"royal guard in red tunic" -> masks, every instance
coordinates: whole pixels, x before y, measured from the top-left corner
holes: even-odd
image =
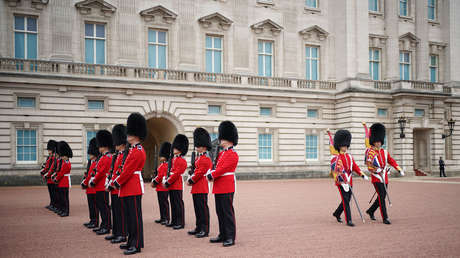
[[[110,132],[106,130],[99,130],[96,134],[96,139],[99,152],[101,156],[97,164],[95,174],[89,181],[89,186],[94,188],[96,192],[96,205],[101,217],[101,221],[100,228],[92,229],[98,235],[110,234],[111,224],[111,214],[109,202],[109,193],[105,190],[105,186],[107,182],[107,178],[111,164],[112,160],[112,155],[109,151],[113,149],[113,143],[112,136]]]
[[[124,153],[127,143],[126,127],[122,124],[118,124],[113,127],[112,132],[112,137],[114,146],[116,150],[115,154],[112,159],[112,162],[109,173],[108,182],[106,186],[106,190],[111,193],[111,203],[113,223],[112,224],[112,235],[106,236],[105,239],[111,241],[111,243],[120,243],[126,241],[126,229],[125,222],[123,218],[122,207],[121,201],[119,197],[119,190],[113,187],[113,181],[117,177],[117,173],[121,170],[121,164],[123,159]]]
[[[156,189],[159,207],[160,215],[160,219],[155,220],[155,223],[159,223],[165,225],[169,223],[170,218],[169,203],[168,198],[169,192],[168,194],[168,189],[164,187],[162,183],[162,179],[167,176],[168,165],[167,161],[169,160],[171,152],[171,143],[167,142],[163,142],[160,148],[159,155],[159,160],[160,164],[157,169],[157,174],[152,180],[152,186]]]
[[[188,177],[187,182],[188,185],[192,185],[191,193],[192,193],[194,207],[196,219],[196,225],[194,230],[187,232],[191,235],[194,235],[198,238],[207,237],[209,233],[209,220],[208,195],[209,191],[208,182],[206,179],[205,175],[212,167],[212,161],[208,153],[212,148],[210,136],[206,130],[202,128],[196,128],[193,135],[194,139],[194,146],[198,154],[196,159],[192,165],[192,174]]]
[[[371,175],[372,181],[377,194],[377,198],[371,207],[365,212],[370,216],[371,220],[375,220],[374,213],[379,206],[384,225],[385,224],[391,224],[388,218],[385,199],[388,195],[388,176],[390,173],[391,166],[395,168],[404,177],[404,172],[403,170],[390,155],[387,150],[383,149],[382,146],[385,140],[386,131],[384,125],[380,123],[373,124],[370,128],[370,133],[368,130],[365,123],[363,123],[366,135],[365,142],[366,146],[365,159],[366,164]]]
[[[206,175],[207,179],[213,182],[213,194],[215,194],[215,201],[216,209],[219,225],[219,235],[215,238],[210,239],[210,243],[216,243],[223,242],[223,246],[230,246],[234,245],[236,236],[236,224],[233,203],[234,195],[236,188],[236,178],[235,171],[238,163],[239,157],[234,148],[238,143],[238,134],[237,129],[231,121],[224,121],[219,125],[218,138],[223,149],[218,155],[217,160],[217,164],[215,164],[215,170],[209,170]]]
[[[172,145],[173,153],[174,156],[171,162],[172,162],[171,168],[167,175],[164,179],[163,185],[169,190],[169,194],[171,205],[171,222],[167,226],[172,228],[176,230],[184,228],[185,224],[185,215],[183,197],[183,181],[182,176],[185,171],[187,167],[187,161],[183,158],[186,154],[188,150],[189,142],[187,137],[182,134],[178,134],[175,138]]]
[[[128,239],[127,243],[121,244],[119,248],[126,249],[123,254],[128,255],[138,253],[144,246],[143,231],[142,204],[142,196],[144,193],[144,184],[142,174],[146,158],[146,153],[140,142],[144,140],[147,134],[146,120],[140,113],[133,113],[128,117],[127,124],[127,138],[128,142],[131,146],[122,166],[122,170],[119,176],[113,181],[113,185],[119,190],[119,197],[121,198],[124,214],[126,217],[128,233]]]
[[[331,160],[331,174],[332,174],[341,197],[341,202],[333,213],[333,215],[340,224],[342,222],[341,217],[342,212],[345,211],[345,218],[348,226],[354,227],[351,216],[351,211],[349,203],[353,194],[352,189],[353,185],[352,176],[353,171],[360,176],[367,180],[368,178],[360,169],[351,155],[347,151],[350,145],[352,137],[350,132],[347,130],[337,130],[332,143],[332,138],[329,134],[331,146],[331,153],[333,156]]]
[[[84,176],[83,180],[81,184],[82,189],[86,190],[90,222],[82,224],[86,227],[91,229],[95,228],[99,226],[99,214],[96,205],[96,192],[95,188],[88,187],[89,181],[92,177],[91,174],[95,171],[99,155],[99,151],[97,145],[96,138],[92,138],[89,143],[87,153],[89,156],[89,158],[87,166],[87,170]]]
[[[56,175],[54,180],[56,184],[57,183],[60,206],[59,204],[60,209],[59,216],[64,217],[69,216],[69,189],[71,186],[71,181],[70,177],[71,169],[71,164],[69,159],[73,157],[72,151],[69,145],[64,141],[60,141],[57,146],[57,151],[62,161],[62,164],[59,171]]]
[[[51,169],[53,165],[55,158],[55,154],[57,146],[57,142],[53,140],[49,140],[47,144],[48,157],[47,158],[40,173],[45,181],[47,182],[47,185],[50,198],[50,204],[44,208],[46,208],[50,210],[52,210],[54,202],[53,203],[54,198],[53,193],[54,195],[55,189],[54,190],[55,185],[54,183],[51,179]]]

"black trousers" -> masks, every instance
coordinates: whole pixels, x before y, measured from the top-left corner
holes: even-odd
[[[126,231],[124,231],[124,222],[123,218],[122,213],[121,201],[117,194],[111,194],[111,204],[113,223],[112,227],[113,229],[112,234],[116,236],[122,236],[126,237]]]
[[[122,236],[126,236],[129,234],[128,227],[128,222],[126,214],[127,214],[126,208],[125,199],[121,197],[119,197],[121,210],[122,229]]]
[[[169,203],[168,199],[168,195],[169,195],[168,191],[157,191],[158,202],[159,206],[160,215],[160,219],[163,220],[169,221],[170,219]]]
[[[373,204],[372,205],[368,210],[369,213],[373,214],[376,210],[376,209],[380,207],[381,215],[383,219],[387,219],[388,217],[387,212],[385,199],[386,197],[386,193],[384,184],[379,182],[373,183],[373,184],[377,193],[377,197]]]
[[[347,223],[352,221],[351,215],[351,211],[349,203],[351,199],[351,191],[350,189],[347,193],[340,184],[340,186],[339,187],[338,185],[339,192],[341,196],[342,201],[338,206],[334,213],[333,212],[334,216],[340,217],[343,211],[345,211],[345,218]]]
[[[207,233],[209,233],[209,217],[208,198],[208,194],[206,193],[198,193],[196,194],[192,194],[195,213],[196,221],[196,229],[198,232],[203,231]]]
[[[65,213],[68,214],[69,212],[69,188],[62,187],[58,187],[59,203],[59,209]]]
[[[57,195],[57,185],[53,183],[52,184],[48,184],[50,190],[50,194],[51,204],[53,207],[58,208],[58,204],[59,205],[57,201],[58,200]]]
[[[171,205],[171,211],[172,215],[171,222],[174,225],[180,225],[184,226],[185,224],[184,212],[183,191],[181,190],[170,190],[169,193]]]
[[[49,184],[47,184],[50,200],[50,204],[48,205],[52,206],[53,204],[53,199],[52,190],[53,192],[52,188],[54,184],[47,183]]]
[[[236,236],[236,226],[235,215],[234,211],[233,204],[234,193],[228,193],[224,194],[215,194],[215,201],[216,211],[218,219],[219,225],[219,236],[226,240],[230,239],[235,240]]]
[[[101,217],[101,223],[100,227],[103,228],[111,230],[111,214],[109,202],[109,193],[105,191],[97,191],[96,194],[96,205]]]
[[[128,241],[127,243],[129,247],[135,247],[139,249],[144,247],[143,229],[142,206],[141,208],[142,195],[133,196],[121,197],[123,205],[123,209],[124,209],[127,222],[128,237]]]
[[[445,171],[444,167],[441,167],[440,170],[440,177],[446,177],[445,172]]]
[[[97,226],[99,225],[99,213],[96,206],[96,194],[87,194],[88,207],[89,213],[90,222]]]

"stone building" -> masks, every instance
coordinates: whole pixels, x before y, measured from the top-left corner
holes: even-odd
[[[9,183],[24,176],[37,175],[40,165],[46,157],[46,142],[50,139],[67,140],[75,152],[72,161],[73,173],[81,175],[86,162],[87,143],[97,130],[125,122],[130,112],[141,112],[148,121],[149,136],[144,143],[148,156],[144,177],[149,178],[156,163],[156,152],[162,141],[171,140],[176,133],[183,133],[192,139],[192,132],[198,125],[207,129],[216,137],[218,124],[223,120],[232,120],[239,128],[240,142],[237,148],[240,158],[238,172],[240,176],[326,176],[330,157],[326,129],[349,129],[353,135],[351,152],[359,163],[363,165],[364,133],[361,123],[383,122],[387,128],[386,146],[394,158],[411,174],[417,169],[427,173],[436,173],[440,155],[446,160],[447,172],[452,174],[460,171],[460,131],[454,128],[452,135],[443,139],[442,134],[450,135],[448,120],[460,121],[460,1],[450,0],[151,0],[0,0],[0,182]],[[398,121],[402,116],[406,121],[403,139]]]

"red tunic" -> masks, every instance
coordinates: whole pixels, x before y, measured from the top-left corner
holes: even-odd
[[[112,159],[112,155],[108,152],[101,157],[97,163],[96,171],[96,175],[94,177],[93,182],[95,185],[94,189],[95,187],[96,192],[103,191],[105,191],[105,185]]]
[[[350,186],[353,186],[352,177],[352,173],[353,171],[359,175],[362,176],[363,174],[351,155],[352,154],[345,153],[341,153],[333,156],[331,160],[331,170],[333,173],[335,181],[335,183],[338,187],[342,182],[339,181],[339,177],[336,175],[340,175],[343,172],[344,180],[350,184]]]
[[[205,153],[201,155],[200,154],[197,160],[195,162],[195,171],[191,178],[194,183],[192,186],[191,192],[192,194],[205,193],[209,193],[208,181],[205,176],[205,175],[208,171],[208,170],[212,168],[212,162],[210,158]]]
[[[93,171],[97,164],[96,160],[92,160],[88,161],[91,162],[90,168],[89,168],[87,177],[85,179],[83,182],[87,187],[88,185],[90,180],[92,176],[90,175],[94,172]],[[95,194],[96,192],[95,188],[89,187],[86,188],[86,194]]]
[[[239,157],[236,151],[232,148],[227,149],[219,153],[217,165],[215,170],[211,174],[213,178],[214,183],[213,184],[213,193],[216,194],[232,193],[235,192],[235,181],[236,183],[235,171],[238,163]]]
[[[167,180],[167,182],[171,185],[167,188],[170,190],[183,190],[183,180],[182,176],[185,171],[187,167],[187,163],[185,159],[181,156],[175,156],[172,161],[172,167],[170,172],[170,176]]]
[[[114,180],[120,185],[119,196],[122,197],[141,195],[144,193],[144,185],[142,177],[142,171],[145,163],[146,157],[145,151],[140,144],[136,144],[130,148],[128,155],[126,159],[120,175]]]
[[[167,175],[168,162],[164,162],[160,164],[157,170],[158,172],[157,176],[153,179],[157,184],[156,189],[157,193],[159,191],[168,191],[168,188],[165,188],[162,183],[162,179]]]
[[[63,188],[69,188],[71,185],[70,176],[71,168],[71,164],[69,160],[66,160],[62,162],[62,165],[60,171],[57,173],[56,180],[58,183],[58,187]]]
[[[119,151],[117,157],[117,158],[114,164],[114,169],[113,167],[111,178],[112,178],[111,182],[108,183],[113,186],[113,182],[116,178],[117,177],[117,173],[120,174],[121,170],[121,165],[123,158],[123,151]],[[114,195],[119,195],[119,190],[113,187],[113,190],[111,190],[111,194]]]
[[[374,147],[366,149],[365,158],[366,156],[366,164],[368,167],[368,169],[371,173],[372,183],[378,182],[383,183],[383,179],[385,180],[385,184],[388,184],[389,165],[393,166],[395,169],[400,170],[399,166],[396,161],[392,158],[388,152],[382,148],[378,149]],[[379,167],[382,171],[378,174],[377,170]]]

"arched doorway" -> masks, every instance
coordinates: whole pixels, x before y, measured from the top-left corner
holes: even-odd
[[[146,151],[146,160],[143,173],[144,178],[148,180],[151,179],[158,165],[158,155],[159,149],[162,143],[166,141],[172,142],[175,136],[178,132],[178,129],[174,122],[169,119],[165,117],[150,117],[146,116],[148,133],[146,139],[142,144]]]

